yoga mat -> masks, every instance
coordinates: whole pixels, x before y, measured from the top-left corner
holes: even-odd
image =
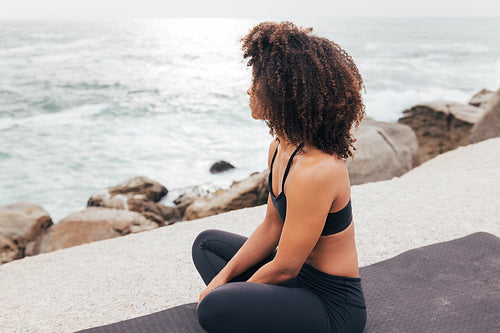
[[[390,259],[361,268],[360,273],[367,303],[368,319],[364,333],[447,332],[467,332],[496,333],[500,332],[500,238],[487,233],[481,232],[454,240],[410,250]],[[147,332],[204,333],[197,320],[196,311],[196,303],[189,303],[148,315],[81,331],[88,333],[118,333]]]
[[[361,268],[360,273],[366,298],[368,318],[365,333],[386,332],[410,333],[419,332],[465,332],[469,333],[482,332],[500,333],[500,238],[488,233],[481,232],[454,240],[410,250],[390,259]]]
[[[177,333],[207,333],[200,326],[197,319],[196,308],[197,303],[189,303],[171,308],[151,314],[107,325],[79,331],[79,332],[92,333]]]

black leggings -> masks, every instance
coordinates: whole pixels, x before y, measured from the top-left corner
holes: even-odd
[[[289,333],[308,332],[322,333],[331,332],[362,332],[366,321],[366,309],[359,278],[335,276],[317,270],[305,263],[298,276],[283,285],[275,285],[246,282],[260,267],[274,258],[276,250],[268,257],[228,283],[213,289],[199,304],[197,312],[200,325],[209,333],[236,333],[253,332],[268,333],[285,332]],[[193,261],[206,285],[210,282],[235,254],[248,238],[243,236],[219,230],[206,230],[199,234],[192,247]]]

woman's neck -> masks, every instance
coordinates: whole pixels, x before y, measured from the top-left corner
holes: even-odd
[[[290,155],[294,151],[297,149],[298,145],[295,145],[291,143],[282,137],[277,136],[277,138],[279,142],[280,150],[286,154],[286,155]]]

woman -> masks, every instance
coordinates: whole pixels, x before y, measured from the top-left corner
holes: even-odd
[[[345,161],[352,153],[354,139],[350,132],[353,125],[357,127],[364,115],[364,107],[361,96],[363,81],[351,57],[335,43],[311,34],[312,29],[299,28],[290,22],[276,23],[264,22],[256,26],[242,39],[244,55],[252,69],[253,83],[249,90],[252,117],[266,122],[276,139],[271,142],[268,155],[269,177],[269,194],[265,218],[249,238],[218,230],[208,230],[201,233],[193,243],[193,261],[207,287],[201,292],[197,310],[200,325],[209,332],[287,332],[362,332],[366,321],[366,309],[359,275],[350,197],[350,184]]]

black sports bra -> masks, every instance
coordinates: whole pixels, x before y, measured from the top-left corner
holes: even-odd
[[[352,220],[352,216],[351,199],[348,203],[342,210],[328,214],[324,227],[321,235],[326,235],[338,233],[347,228],[350,224]],[[282,222],[285,223],[286,211],[286,198],[284,192],[285,181],[287,176],[293,159],[297,152],[302,148],[303,144],[300,144],[291,156],[286,167],[282,182],[282,192],[276,197],[273,192],[272,187],[272,168],[277,152],[277,147],[272,160],[269,175],[268,185],[269,191],[273,204],[275,207]]]

